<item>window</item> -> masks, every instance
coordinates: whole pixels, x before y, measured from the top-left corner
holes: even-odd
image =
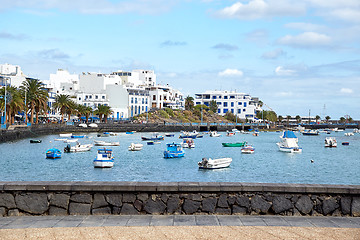
[[[145,102],[146,105],[148,103],[148,99],[146,97]]]
[[[230,99],[234,99],[236,97],[234,96],[230,96]]]
[[[209,106],[209,102],[205,102],[204,104],[205,106]]]
[[[234,102],[231,102],[231,107],[234,107]]]
[[[144,111],[144,106],[142,106],[142,111]]]
[[[221,96],[217,97],[220,99],[223,97]]]
[[[238,105],[242,105],[242,102],[238,102]]]
[[[222,103],[221,102],[217,102],[217,105],[221,106]]]
[[[241,112],[241,109],[238,109],[238,114],[242,113]]]
[[[142,98],[142,104],[144,104],[144,98]]]
[[[228,111],[228,109],[223,109],[223,113],[227,113]]]
[[[202,103],[200,102],[196,102],[196,105],[200,105]]]
[[[227,107],[228,106],[227,102],[224,102],[224,107]]]
[[[95,95],[95,99],[98,99],[98,95]]]
[[[218,109],[218,113],[220,113],[220,109]]]
[[[212,96],[212,99],[216,99],[216,96]]]
[[[224,99],[228,99],[228,96],[224,96]]]
[[[102,96],[102,99],[105,99],[105,96]]]
[[[243,112],[246,112],[246,109],[243,109]]]
[[[131,97],[131,103],[133,103],[133,97]]]
[[[79,102],[81,99],[81,97],[79,97]]]
[[[244,107],[248,106],[247,105],[246,101],[245,103],[244,101]]]
[[[135,104],[137,104],[137,98],[135,96]]]
[[[153,95],[153,101],[157,100],[156,99],[156,95]]]
[[[160,102],[162,99],[162,95],[160,95]]]
[[[89,95],[89,99],[92,99],[92,95]]]
[[[234,113],[234,109],[231,109],[231,113]]]

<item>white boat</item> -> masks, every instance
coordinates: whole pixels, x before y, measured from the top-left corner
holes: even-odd
[[[246,154],[250,154],[254,153],[255,149],[255,148],[249,145],[244,147],[241,149],[242,154],[243,153]]]
[[[210,133],[210,137],[219,137],[222,135],[220,134],[216,131],[211,131]]]
[[[98,126],[99,125],[95,123],[91,123],[87,126],[94,128],[97,128]]]
[[[201,162],[198,162],[198,165],[200,169],[216,169],[229,167],[232,161],[232,158],[224,158],[214,159],[208,158],[210,159],[204,158],[203,157]]]
[[[359,129],[355,129],[354,128],[353,133],[360,133],[360,130]]]
[[[75,152],[81,152],[90,151],[93,146],[92,144],[86,144],[82,145],[78,143],[74,146],[70,146],[69,144],[64,148],[64,152],[70,153]]]
[[[109,168],[113,167],[114,163],[114,158],[112,154],[112,151],[113,150],[104,148],[105,149],[98,149],[97,155],[93,162],[95,168]]]
[[[65,138],[64,143],[73,143],[78,141],[78,139],[66,139]]]
[[[239,133],[241,132],[237,129],[235,128],[230,131],[237,133]]]
[[[343,135],[347,136],[354,136],[354,133],[352,132],[348,132]]]
[[[284,131],[282,135],[280,137],[281,141],[278,143],[277,144],[279,148],[280,151],[291,153],[301,153],[303,149],[298,146],[298,139],[294,133],[293,131]]]
[[[54,141],[61,141],[63,142],[69,139],[64,138],[60,138],[58,139],[54,139]]]
[[[235,136],[235,132],[231,131],[232,132],[227,131],[226,134],[226,136]]]
[[[111,132],[109,132],[110,136],[117,136],[117,133]]]
[[[108,142],[104,141],[94,140],[95,147],[96,146],[118,146],[121,144],[118,142]]]
[[[83,123],[82,123],[77,126],[81,127],[86,128],[88,127],[87,124]]]
[[[71,137],[72,135],[72,133],[62,133],[64,134],[59,134],[60,137]]]
[[[326,137],[325,140],[325,147],[337,147],[337,142],[335,138],[336,137]]]
[[[142,150],[143,144],[141,144],[131,143],[131,144],[128,148],[129,151],[138,151]]]
[[[181,144],[182,147],[185,148],[195,148],[195,144],[193,139],[191,138],[184,138],[182,143]]]
[[[179,136],[179,138],[195,138],[200,134],[195,130],[191,132],[184,131],[183,130]]]

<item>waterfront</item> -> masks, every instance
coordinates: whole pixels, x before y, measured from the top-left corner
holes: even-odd
[[[279,141],[280,133],[270,132],[261,132],[259,137],[255,137],[250,134],[238,134],[233,137],[226,137],[224,131],[221,138],[212,138],[207,135],[203,138],[195,140],[196,149],[185,149],[186,153],[184,158],[176,159],[163,159],[163,152],[166,148],[165,143],[176,142],[181,142],[176,133],[174,138],[166,138],[161,144],[150,146],[143,142],[144,146],[140,152],[131,152],[127,150],[131,142],[141,143],[141,136],[150,136],[152,133],[136,133],[129,135],[118,132],[118,136],[100,139],[108,141],[120,141],[120,146],[112,147],[115,157],[115,166],[110,169],[94,169],[92,161],[96,154],[96,145],[90,152],[78,153],[63,153],[62,159],[50,160],[45,158],[45,152],[48,148],[56,147],[62,150],[67,144],[53,140],[59,135],[49,135],[38,138],[43,140],[41,144],[30,144],[28,139],[0,144],[1,155],[0,160],[0,181],[154,181],[163,182],[184,181],[207,182],[255,182],[290,183],[341,184],[360,184],[360,178],[357,173],[360,168],[359,154],[360,134],[349,137],[344,136],[344,132],[333,133],[329,135],[323,133],[318,136],[306,136],[296,133],[299,138],[299,145],[304,149],[302,154],[290,154],[279,152],[275,143]],[[232,157],[233,161],[230,168],[215,170],[198,170],[197,163],[203,157]],[[256,148],[255,154],[245,155],[240,153],[240,148],[223,148],[221,142],[239,142],[246,141]],[[329,136],[335,136],[339,144],[337,148],[324,148],[324,139]],[[93,143],[97,138],[95,133],[91,133],[87,139],[80,139],[80,143]],[[349,141],[351,146],[341,146],[342,141]]]

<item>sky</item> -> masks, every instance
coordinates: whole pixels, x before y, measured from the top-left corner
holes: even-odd
[[[56,73],[58,68],[67,69],[70,73],[93,72],[109,73],[119,70],[147,69],[156,71],[158,83],[170,85],[183,92],[185,96],[201,93],[207,90],[234,90],[258,97],[265,103],[264,110],[273,110],[279,115],[288,115],[313,116],[318,115],[322,118],[329,115],[333,120],[347,115],[360,121],[360,0],[245,0],[236,1],[226,0],[133,0],[129,1],[105,0],[0,0],[0,63],[19,65],[27,76],[47,80],[50,73]]]

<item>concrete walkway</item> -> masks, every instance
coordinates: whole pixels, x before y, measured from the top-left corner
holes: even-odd
[[[360,239],[360,218],[344,217],[294,217],[272,216],[196,215],[164,215],[118,216],[111,215],[107,216],[42,216],[4,217],[0,218],[0,239],[96,239],[100,238],[105,239],[225,239],[229,238],[236,239],[354,239]]]

